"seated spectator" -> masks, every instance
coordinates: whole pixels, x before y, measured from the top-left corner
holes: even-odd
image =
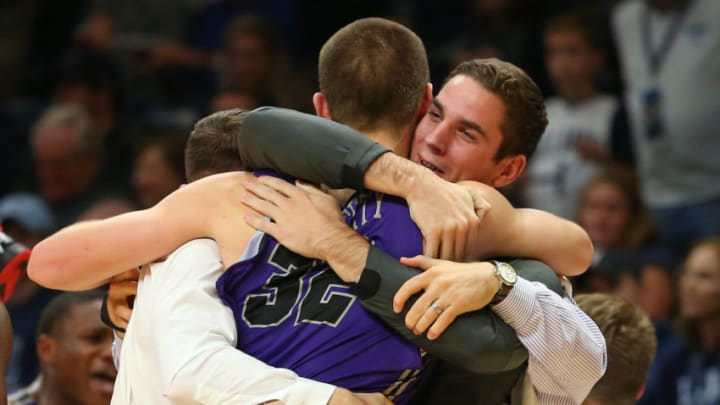
[[[661,347],[651,373],[646,392],[640,404],[689,405],[711,405],[720,403],[720,298],[720,239],[713,239],[699,242],[690,251],[684,263],[680,277],[678,294],[679,312],[677,338]]]
[[[184,150],[187,136],[179,134],[156,134],[147,137],[137,149],[132,178],[132,183],[136,199],[140,208],[148,208],[154,205],[167,195],[184,183],[185,176],[184,161]]]
[[[616,97],[603,91],[595,81],[602,72],[607,71],[605,49],[601,40],[600,29],[594,25],[590,17],[580,13],[556,16],[547,23],[544,31],[545,63],[551,82],[556,94],[546,99],[549,124],[539,143],[533,159],[528,163],[527,179],[524,195],[528,206],[547,211],[569,219],[577,218],[578,199],[582,189],[604,164],[617,163],[631,164],[619,151],[631,150],[628,131],[615,123],[620,104]]]
[[[588,233],[595,247],[595,256],[590,270],[579,278],[577,288],[579,292],[602,292],[620,295],[638,304],[656,321],[668,319],[672,305],[673,286],[670,270],[674,268],[675,263],[671,254],[657,247],[657,234],[651,217],[639,193],[635,177],[627,171],[608,168],[590,181],[581,194],[578,212],[578,222]]]
[[[51,106],[40,118],[31,134],[31,143],[40,193],[50,205],[55,217],[57,227],[64,227],[74,222],[88,209],[99,201],[120,198],[119,193],[103,183],[100,176],[105,163],[105,152],[101,137],[96,133],[89,116],[81,107],[66,104]]]
[[[13,324],[13,351],[5,380],[10,391],[28,384],[38,375],[38,362],[35,343],[35,337],[37,326],[42,310],[58,292],[40,286],[28,278],[23,270],[20,275],[13,294],[7,302],[7,308]],[[55,229],[53,216],[47,204],[37,195],[26,193],[14,193],[6,196],[0,200],[0,223],[3,229],[19,243],[30,248],[47,236]]]
[[[657,344],[654,327],[646,313],[639,307],[621,298],[603,294],[579,294],[575,298],[578,305],[599,327],[606,341],[608,359],[606,372],[593,388],[583,404],[588,405],[633,405],[643,392],[649,369],[655,356]]]
[[[8,403],[12,405],[36,404],[41,405],[56,404],[105,405],[110,404],[116,371],[112,361],[111,348],[113,338],[112,331],[101,323],[99,313],[104,292],[97,290],[81,292],[64,293],[56,297],[44,310],[37,332],[37,348],[40,361],[40,375],[31,385],[11,394]]]

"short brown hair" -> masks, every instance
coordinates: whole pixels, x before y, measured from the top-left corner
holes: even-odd
[[[191,182],[207,175],[244,169],[238,153],[236,137],[244,122],[247,111],[239,109],[233,109],[216,112],[198,121],[188,139],[185,149],[185,159],[186,179]]]
[[[578,294],[575,299],[578,305],[598,326],[606,341],[608,362],[606,372],[591,390],[588,399],[603,404],[631,405],[635,403],[635,398],[644,386],[650,367],[655,356],[657,341],[654,327],[648,315],[639,307],[621,298],[605,294]]]
[[[529,159],[533,154],[542,135],[548,123],[543,95],[536,83],[520,68],[510,63],[494,58],[475,59],[461,63],[449,75],[446,82],[458,75],[468,76],[501,99],[506,108],[506,113],[501,125],[503,138],[495,157],[496,162],[507,156],[524,155]]]
[[[429,80],[429,70],[424,44],[412,31],[398,23],[380,18],[364,18],[356,21],[342,28],[329,39],[321,49],[318,69],[320,90],[326,97],[333,119],[362,131],[373,131],[386,126],[395,129],[404,129],[409,125],[420,104]]]
[[[588,12],[575,11],[555,16],[547,21],[544,26],[544,34],[546,37],[549,33],[562,32],[571,32],[580,34],[587,45],[591,48],[598,50],[602,50],[604,46],[601,33],[598,25],[597,18],[593,18],[593,15]]]

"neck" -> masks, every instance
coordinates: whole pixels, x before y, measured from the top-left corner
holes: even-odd
[[[45,383],[46,380],[43,376],[43,381],[38,391],[34,396],[36,400],[38,405],[75,405],[75,402],[71,399],[66,397],[64,393],[56,389]]]
[[[408,155],[412,137],[413,129],[409,127],[401,130],[395,129],[381,129],[372,132],[368,132],[367,135],[373,140],[386,147],[391,149],[396,154],[400,156],[407,157]],[[402,134],[399,138],[398,132],[402,132]]]

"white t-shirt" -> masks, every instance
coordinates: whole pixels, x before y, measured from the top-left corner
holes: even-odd
[[[272,400],[280,400],[287,404],[326,404],[336,387],[298,377],[292,370],[274,368],[236,349],[236,330],[232,311],[221,302],[217,295],[215,282],[223,270],[219,249],[213,240],[199,239],[187,243],[170,255],[165,262],[144,266],[141,272],[132,318],[128,326],[120,356],[120,365],[111,404],[256,404]]]
[[[653,208],[670,207],[706,201],[720,196],[720,134],[720,22],[720,0],[691,0],[681,21],[677,33],[660,65],[657,75],[652,74],[643,37],[644,26],[649,26],[652,49],[660,49],[664,37],[678,17],[679,12],[661,13],[649,7],[646,0],[629,0],[617,6],[613,11],[612,22],[626,88],[625,97],[633,136],[644,197]],[[660,94],[659,111],[663,128],[662,135],[651,139],[647,134],[646,103],[648,92],[653,88]],[[649,24],[641,22],[647,17]]]
[[[571,104],[562,99],[556,97],[548,99],[546,103],[548,126],[539,143],[536,151],[529,163],[528,172],[529,176],[526,191],[527,202],[530,207],[547,211],[571,220],[575,220],[579,195],[582,189],[597,171],[596,164],[583,158],[577,151],[576,143],[582,138],[596,143],[610,153],[611,124],[618,107],[618,102],[614,97],[607,95],[598,95],[582,102]]]

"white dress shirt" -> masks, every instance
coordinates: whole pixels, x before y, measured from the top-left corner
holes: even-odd
[[[215,284],[223,269],[220,253],[215,242],[208,239],[199,239],[187,243],[170,255],[165,262],[144,266],[141,272],[133,313],[123,342],[119,360],[119,371],[111,404],[258,404],[277,399],[285,404],[326,404],[334,391],[334,386],[301,378],[291,370],[272,367],[236,349],[236,329],[232,311],[221,302],[217,295]]]

